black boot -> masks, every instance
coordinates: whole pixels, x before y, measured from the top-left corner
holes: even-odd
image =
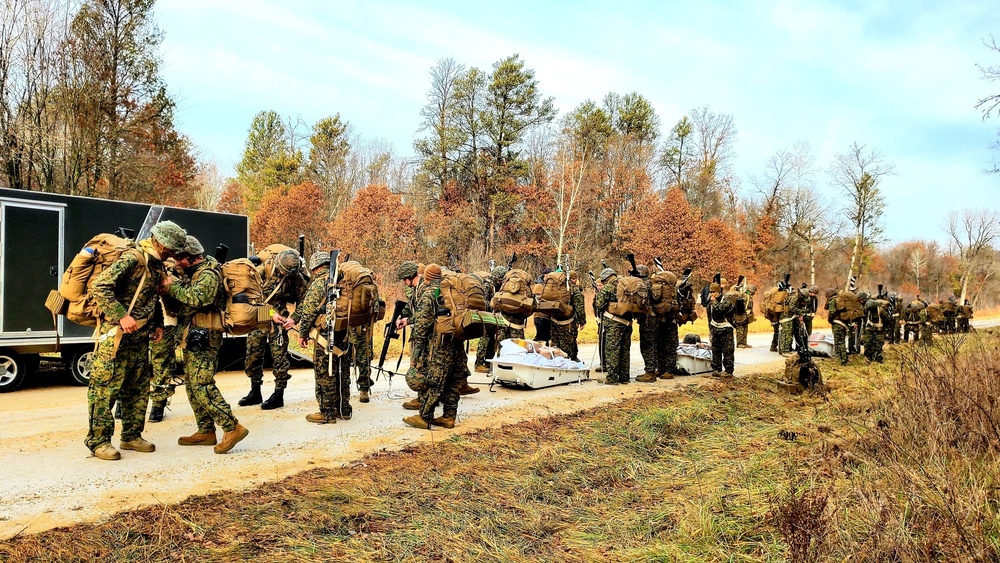
[[[152,406],[148,417],[148,421],[153,423],[162,421],[164,417],[164,406],[156,406]]]
[[[252,384],[250,392],[246,396],[239,400],[238,405],[241,406],[247,406],[261,404],[262,401],[261,388],[259,384]]]
[[[280,408],[284,406],[283,399],[283,393],[284,389],[275,389],[271,396],[261,404],[261,410],[270,410]]]

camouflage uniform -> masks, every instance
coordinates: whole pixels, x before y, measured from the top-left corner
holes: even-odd
[[[836,294],[834,294],[827,299],[826,308],[834,339],[835,355],[842,365],[848,364],[848,355],[846,343],[848,328],[847,324],[839,319],[837,311],[838,308]]]
[[[571,305],[574,311],[573,315],[567,322],[561,321],[553,321],[551,334],[552,338],[552,345],[564,351],[570,359],[579,362],[577,337],[580,328],[586,324],[585,300],[581,291],[575,286],[571,286]]]
[[[494,354],[496,346],[496,331],[491,330],[487,330],[483,336],[478,340],[476,355],[475,367],[489,369],[487,360],[492,358]],[[497,288],[497,284],[502,282],[502,276],[498,277],[494,274],[500,270],[496,269],[489,276],[482,279],[484,288],[484,296],[488,307]]]
[[[174,378],[177,377],[176,366],[176,350],[180,344],[184,323],[178,318],[178,325],[169,325],[164,327],[163,338],[158,342],[150,342],[149,346],[152,371],[152,389],[150,395],[150,404],[155,407],[165,407],[175,392]]]
[[[731,377],[734,373],[734,362],[735,340],[734,329],[732,325],[733,315],[735,311],[735,297],[730,293],[719,295],[717,291],[711,296],[707,310],[712,350],[712,370],[717,374],[724,372]]]
[[[328,327],[321,317],[326,311],[329,269],[324,269],[312,277],[305,294],[291,317],[296,323],[303,338],[315,327],[320,338],[315,339],[313,353],[315,384],[315,392],[320,411],[329,421],[340,417],[348,420],[352,415],[352,408],[350,404],[350,351],[351,345],[348,341],[348,329],[335,332],[333,346],[343,351],[341,355],[334,355],[332,375],[330,369],[330,356],[324,341],[329,339]]]
[[[741,314],[737,312],[734,312],[733,322],[736,339],[736,346],[739,348],[752,348],[747,342],[748,330],[749,324],[755,321],[755,316],[753,312],[753,296],[756,290],[754,286],[749,286],[744,290],[737,290],[743,292],[743,296],[745,305],[745,313]]]
[[[289,342],[287,330],[271,322],[263,327],[254,330],[247,336],[245,370],[252,384],[258,386],[262,384],[266,350],[270,347],[276,391],[285,389],[290,378],[289,372],[290,364],[287,352]],[[288,305],[297,303],[303,298],[308,283],[300,272],[296,272],[286,276],[280,274],[275,267],[266,263],[258,268],[263,280],[263,293],[265,297],[273,295],[268,302],[274,312],[283,317],[288,317]]]
[[[370,322],[366,324],[348,329],[348,338],[353,354],[353,359],[352,363],[356,370],[357,378],[357,386],[359,391],[369,392],[374,382],[371,377],[371,365],[373,353],[372,326]]]
[[[785,300],[785,311],[780,322],[780,332],[779,353],[790,353],[792,350],[792,342],[800,324],[799,318],[809,313],[811,305],[811,301],[808,295],[802,295],[801,290],[791,290]]]
[[[971,328],[970,322],[973,315],[973,311],[972,306],[968,305],[968,300],[966,300],[964,305],[958,306],[956,312],[956,327],[959,332],[966,333],[970,332]]]
[[[227,432],[234,430],[238,422],[228,404],[216,385],[215,380],[219,351],[222,344],[222,310],[227,299],[223,287],[221,267],[214,257],[207,256],[194,266],[189,284],[175,283],[171,284],[168,291],[170,296],[184,306],[183,316],[191,318],[184,353],[184,366],[187,395],[196,419],[199,434],[214,434],[218,424]]]
[[[151,332],[163,326],[157,290],[165,274],[162,263],[159,259],[144,252],[148,272],[141,288],[139,284],[143,267],[136,252],[127,251],[92,280],[90,289],[100,312],[98,328],[99,339],[94,354],[88,389],[89,431],[85,444],[92,452],[103,444],[110,443],[115,425],[112,410],[116,402],[121,402],[122,420],[121,441],[127,442],[141,438],[145,423],[152,372],[148,348]],[[129,305],[138,291],[130,315],[142,326],[130,334],[125,334],[118,324],[127,314]],[[115,352],[115,331],[121,333],[120,342]],[[141,241],[142,248],[150,248],[147,241]]]
[[[644,366],[644,379],[658,374],[657,370],[658,362],[656,355],[656,341],[658,330],[658,322],[656,317],[652,314],[648,314],[638,318],[638,325],[640,354],[643,360]],[[642,276],[640,272],[640,276],[647,289],[647,294],[652,295],[651,285],[648,276]],[[642,269],[646,266],[640,266]]]
[[[926,308],[920,310],[918,317],[920,326],[919,335],[919,340],[922,345],[931,345],[933,341],[933,337],[934,327]]]
[[[866,321],[862,341],[865,358],[871,361],[882,363],[884,358],[883,351],[887,321],[887,314],[885,310],[876,299],[869,299],[865,305],[865,311]]]
[[[617,301],[617,291],[618,279],[615,274],[606,279],[604,286],[595,298],[594,306],[597,312],[602,318],[601,331],[601,339],[604,344],[604,368],[607,384],[626,384],[630,382],[630,353],[632,329],[631,318],[620,317],[611,315],[607,311],[609,304]]]
[[[433,421],[436,406],[440,403],[443,408],[443,417],[455,419],[457,415],[462,371],[460,365],[466,357],[461,342],[450,337],[437,335],[434,330],[436,314],[439,307],[440,279],[427,281],[427,287],[419,296],[416,306],[411,343],[413,365],[419,374],[423,375],[428,387],[419,397],[421,402],[420,416],[429,424]]]

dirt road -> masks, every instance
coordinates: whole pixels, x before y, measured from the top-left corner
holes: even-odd
[[[397,449],[412,443],[440,441],[460,432],[518,422],[535,417],[575,411],[646,393],[705,381],[703,377],[683,377],[655,383],[608,387],[592,380],[573,385],[530,391],[497,388],[491,393],[484,384],[480,393],[462,398],[457,429],[426,431],[406,427],[400,420],[406,413],[399,404],[414,395],[400,378],[393,379],[391,391],[385,378],[375,384],[371,403],[359,404],[354,397],[354,419],[325,426],[305,422],[304,416],[316,410],[312,369],[297,369],[294,373],[285,397],[286,407],[267,412],[255,407],[234,407],[235,413],[251,434],[228,455],[215,455],[209,447],[178,447],[176,438],[195,431],[192,414],[183,389],[179,388],[162,423],[147,424],[144,437],[157,445],[156,453],[122,452],[122,461],[108,462],[91,457],[83,442],[87,427],[86,388],[52,385],[0,395],[0,539],[55,527],[104,518],[120,511],[150,504],[175,503],[191,495],[248,488],[318,466],[338,466],[380,449]],[[767,350],[770,335],[750,335],[751,349],[737,351],[737,375],[780,369],[784,360]],[[246,392],[248,384],[243,372],[224,372],[216,378],[222,393],[233,405]],[[642,361],[635,343],[632,349],[633,376],[641,373]],[[582,346],[581,357],[590,361],[594,346]],[[486,375],[474,374],[471,382],[488,382]],[[270,382],[265,374],[265,394],[270,392]]]

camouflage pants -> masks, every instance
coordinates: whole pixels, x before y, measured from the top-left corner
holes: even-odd
[[[201,350],[186,349],[184,353],[184,368],[186,376],[186,392],[193,411],[199,433],[214,433],[218,424],[227,432],[234,429],[238,421],[233,415],[231,408],[219,390],[215,382],[215,376],[218,363],[218,356],[222,341],[222,331],[209,331],[209,346]]]
[[[275,386],[275,390],[286,389],[289,378],[290,361],[287,354],[288,344],[288,335],[287,330],[277,327],[273,327],[273,332],[269,332],[267,328],[257,329],[248,334],[246,347],[245,370],[252,384],[259,385],[263,384],[263,374],[266,350],[270,345]]]
[[[735,340],[733,328],[725,327],[710,327],[710,338],[712,349],[712,360],[711,364],[712,368],[715,372],[724,372],[731,375],[734,373],[734,360]]]
[[[810,314],[811,315],[804,315],[803,319],[803,323],[805,327],[806,331],[807,337],[812,335],[813,331],[813,324],[814,316]]]
[[[170,397],[175,393],[175,385],[173,381],[176,376],[176,350],[180,343],[180,339],[184,329],[176,326],[166,326],[164,330],[164,335],[160,342],[150,342],[149,346],[152,369],[152,389],[150,395],[150,402],[153,406],[162,407],[166,406]]]
[[[495,343],[495,350],[494,357],[499,351],[500,342],[506,339],[524,339],[524,328],[519,329],[508,326],[498,328],[496,332]],[[521,324],[522,321],[517,324]]]
[[[658,328],[657,318],[651,315],[647,315],[638,321],[639,338],[640,354],[644,363],[644,372],[648,374],[657,374],[657,367],[658,363],[656,355],[656,346],[655,342],[657,337]]]
[[[956,319],[956,327],[957,331],[963,333],[967,333],[971,330],[969,318],[965,317],[960,317]]]
[[[458,392],[467,376],[463,378],[463,372],[468,374],[467,357],[462,342],[447,337],[436,342],[428,358],[426,368],[426,378],[429,388],[418,397],[421,402],[420,414],[424,420],[430,422],[434,417],[434,413],[438,403],[443,406],[443,416],[453,418],[457,417],[458,405],[460,396]]]
[[[748,324],[746,323],[733,323],[736,341],[737,346],[747,346]]]
[[[779,323],[775,322],[772,322],[773,333],[772,340],[770,348],[771,351],[778,351],[779,339]]]
[[[353,353],[353,366],[356,370],[357,378],[357,386],[359,391],[369,391],[374,382],[371,378],[371,365],[373,352],[372,348],[371,325],[367,324],[362,326],[349,329],[349,339]]]
[[[347,352],[339,356],[332,355],[332,371],[330,367],[330,357],[325,346],[321,346],[318,342],[314,344],[314,361],[315,391],[320,413],[330,419],[341,417],[350,417],[352,413],[352,408],[350,404],[351,384],[350,376],[351,352],[349,343],[345,342],[347,338],[346,332],[342,331],[336,334],[335,345]]]
[[[890,329],[887,335],[890,344],[896,344],[900,342],[901,338],[901,327],[898,319],[893,321]]]
[[[780,337],[778,349],[779,353],[788,353],[792,351],[792,345],[796,331],[799,330],[799,320],[794,317],[787,319],[783,319],[781,320],[779,329]]]
[[[910,341],[910,336],[912,333],[914,342],[918,341],[920,332],[919,325],[911,322],[906,322],[903,327],[902,338],[902,342],[906,343]]]
[[[871,361],[882,363],[883,359],[884,333],[882,328],[867,326],[862,337],[865,358]]]
[[[675,320],[664,318],[658,318],[658,326],[657,337],[655,341],[657,349],[657,373],[660,374],[668,373],[678,375],[677,362],[677,348],[679,343],[678,334],[678,326]]]
[[[848,325],[847,339],[848,347],[848,354],[859,354],[861,350],[861,344],[860,340],[861,330],[860,325],[856,322]]]
[[[956,330],[956,319],[954,313],[950,314],[946,313],[945,315],[944,328],[943,332],[947,334],[954,333]]]
[[[929,345],[933,343],[933,338],[934,326],[930,323],[925,323],[920,325],[919,335],[921,343],[925,345]]]
[[[632,328],[632,323],[625,324],[609,319],[604,319],[602,326],[603,331],[602,340],[604,344],[606,381],[611,384],[630,382],[630,355]]]
[[[551,345],[560,349],[565,352],[569,358],[575,361],[579,361],[578,355],[577,336],[577,328],[575,322],[570,322],[569,324],[561,325],[553,323],[551,330]]]
[[[476,359],[475,363],[476,367],[489,367],[487,360],[492,359],[495,353],[497,340],[495,331],[487,331],[487,333],[479,339],[477,347]]]
[[[121,441],[130,441],[140,437],[145,424],[152,371],[149,359],[149,348],[150,329],[144,328],[134,333],[123,335],[118,351],[114,354],[114,338],[107,338],[99,342],[94,354],[88,390],[89,431],[84,443],[92,451],[102,444],[110,443],[115,426],[112,410],[116,402],[121,402],[122,425]],[[105,322],[100,322],[100,334],[107,334],[115,325]]]
[[[848,328],[835,322],[831,325],[834,341],[835,355],[842,365],[846,365],[848,362],[848,354],[846,341],[848,333]]]

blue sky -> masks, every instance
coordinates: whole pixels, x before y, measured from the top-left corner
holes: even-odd
[[[1000,55],[982,44],[992,33],[1000,39],[1000,12],[995,1],[743,2],[422,2],[255,0],[160,0],[155,9],[164,36],[162,73],[178,105],[177,126],[228,175],[233,175],[253,116],[262,109],[302,118],[308,124],[339,112],[366,139],[387,139],[401,156],[411,156],[431,67],[444,56],[488,71],[495,61],[518,52],[563,115],[588,98],[599,101],[607,92],[638,92],[652,101],[664,132],[692,109],[703,106],[733,116],[738,130],[734,169],[748,191],[772,154],[807,140],[822,172],[816,176],[818,188],[830,199],[840,198],[824,174],[834,155],[856,141],[879,150],[897,171],[881,185],[889,202],[885,217],[886,235],[896,241],[918,238],[945,239],[939,226],[949,210],[970,207],[1000,208],[1000,176],[981,173],[993,156],[989,147],[997,138],[998,117],[984,122],[973,106],[983,96],[1000,92],[1000,82],[984,82],[976,65],[1000,65]]]

